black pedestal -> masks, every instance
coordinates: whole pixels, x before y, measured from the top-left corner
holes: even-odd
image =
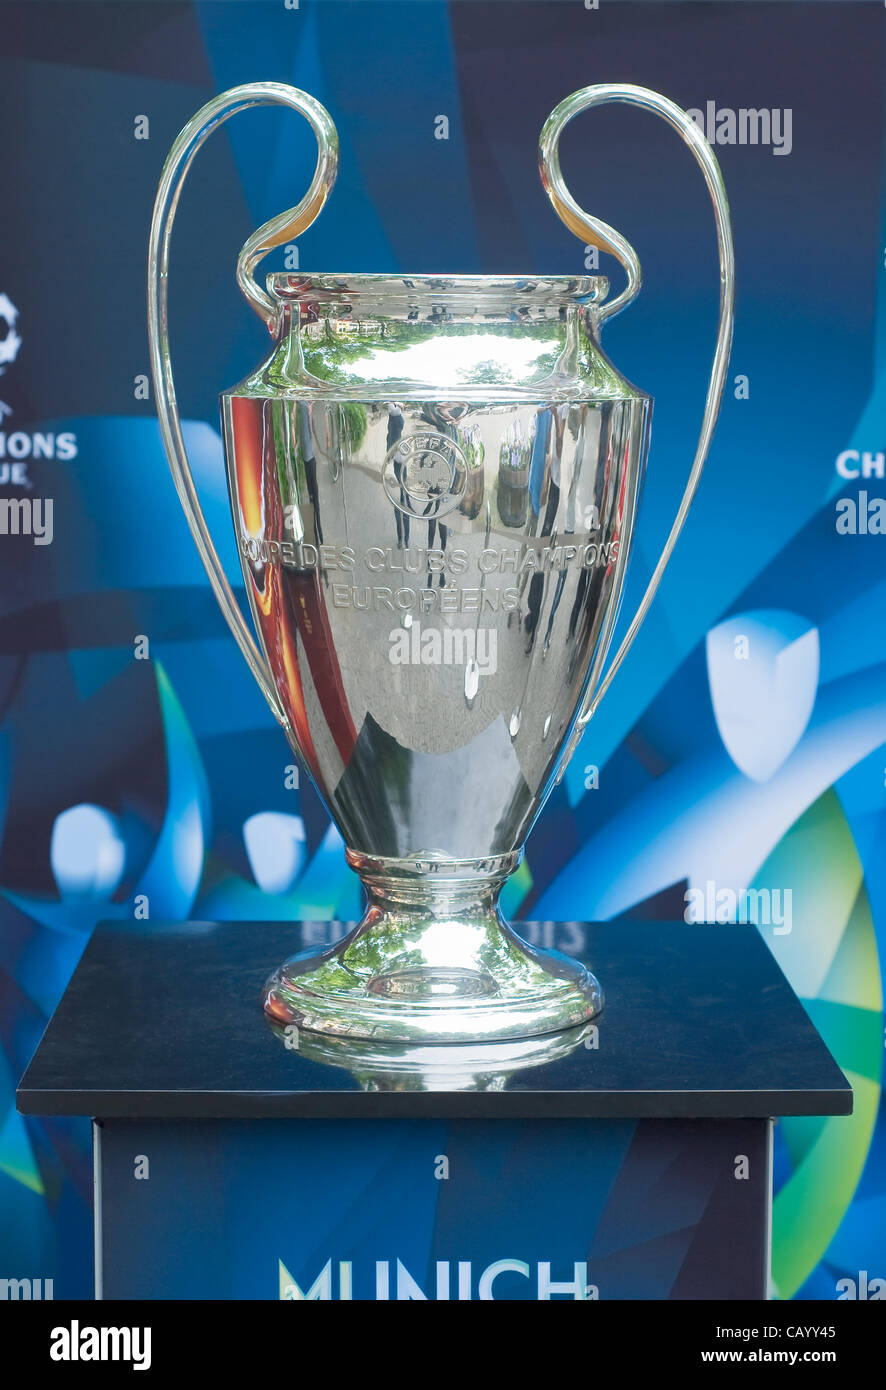
[[[524,1043],[406,1049],[331,1041],[268,1026],[260,1009],[261,983],[288,953],[330,937],[330,924],[222,923],[104,926],[96,931],[18,1090],[19,1109],[26,1114],[90,1114],[96,1119],[98,1293],[123,1298],[761,1298],[766,1296],[772,1116],[850,1113],[852,1092],[754,927],[616,922],[525,925],[525,936],[584,957],[605,986],[606,1008],[592,1025]]]

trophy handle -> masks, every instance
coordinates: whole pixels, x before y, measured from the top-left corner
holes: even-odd
[[[563,128],[576,115],[592,107],[614,102],[628,103],[656,113],[681,134],[702,171],[714,209],[720,268],[719,326],[700,433],[688,479],[674,522],[645,592],[623,640],[605,674],[592,679],[558,772],[559,781],[586,727],[632,645],[650,607],[694,499],[710,445],[722,398],[732,339],[734,296],[734,255],[728,203],[719,165],[705,136],[684,110],[667,98],[651,90],[629,84],[599,84],[575,92],[558,105],[544,124],[539,141],[539,164],[542,183],[557,213],[566,226],[585,242],[615,255],[627,273],[627,284],[622,294],[596,312],[601,320],[620,311],[636,297],[641,285],[641,268],[635,251],[617,231],[583,211],[574,201],[563,180],[558,159],[558,143]]]
[[[309,190],[299,205],[267,222],[246,241],[237,262],[237,280],[243,294],[274,334],[281,310],[271,295],[257,286],[252,273],[259,260],[271,249],[299,235],[315,220],[335,182],[338,159],[338,136],[331,118],[323,106],[306,93],[285,84],[262,82],[238,85],[205,104],[185,126],[172,146],[162,172],[151,223],[148,270],[148,318],[151,364],[161,434],[174,483],[209,581],[226,621],[275,717],[289,733],[291,727],[277,694],[271,673],[237,604],[206,525],[186,453],[176,399],[168,336],[168,267],[170,238],[181,189],[194,158],[210,133],[236,113],[257,105],[284,105],[302,113],[311,124],[318,142],[317,164]]]

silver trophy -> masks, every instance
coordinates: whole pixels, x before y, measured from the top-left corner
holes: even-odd
[[[501,887],[520,862],[526,837],[637,633],[662,577],[698,485],[722,396],[732,334],[733,252],[726,196],[716,159],[698,126],[669,99],[634,85],[606,84],[584,88],[557,105],[540,134],[541,182],[559,216],[584,244],[613,254],[627,273],[627,286],[611,300],[604,276],[273,274],[262,289],[252,275],[264,254],[303,233],[322,208],[336,177],[339,141],[329,113],[309,95],[286,85],[260,82],[235,88],[205,105],[176,140],[162,174],[150,233],[149,324],[159,423],[176,487],[219,605],[274,714],[314,780],[368,895],[366,915],[344,939],[285,961],[265,986],[265,1010],[274,1022],[341,1037],[400,1043],[495,1041],[544,1034],[583,1023],[603,1004],[600,985],[583,963],[527,944],[504,920],[498,904]],[[634,299],[641,285],[638,256],[618,232],[578,207],[564,184],[558,162],[559,133],[576,114],[608,102],[627,102],[660,115],[680,133],[701,167],[714,207],[721,271],[718,339],[697,450],[674,523],[636,614],[607,669],[605,665],[625,580],[649,436],[651,399],[620,375],[599,346],[602,323]],[[184,448],[171,367],[167,322],[168,245],[182,182],[197,151],[212,130],[240,109],[278,103],[304,114],[319,142],[317,168],[305,199],[252,234],[238,257],[237,283],[273,335],[271,354],[247,379],[221,396],[231,507],[257,645],[232,593],[205,523]]]

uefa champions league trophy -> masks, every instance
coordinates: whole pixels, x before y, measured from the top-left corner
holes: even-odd
[[[696,491],[721,401],[732,333],[734,264],[727,200],[716,158],[697,125],[669,99],[640,87],[608,83],[577,91],[555,108],[540,134],[541,183],[561,219],[584,243],[613,254],[627,273],[627,287],[610,301],[603,276],[273,274],[263,290],[252,275],[265,253],[297,237],[316,219],[335,181],[339,144],[331,117],[315,99],[287,85],[255,82],[211,100],[182,130],[164,167],[153,216],[149,264],[149,328],[160,429],[177,490],[220,608],[272,710],[312,777],[369,897],[364,918],[343,940],[285,961],[265,986],[265,1010],[272,1021],[338,1037],[386,1042],[490,1042],[555,1032],[590,1019],[603,1004],[599,983],[581,962],[521,941],[498,909],[499,890],[520,862],[524,840],[626,654],[651,603]],[[600,349],[600,327],[638,295],[641,267],[622,235],[578,207],[564,184],[557,159],[560,131],[578,113],[609,102],[626,102],[661,116],[680,133],[700,166],[713,204],[720,259],[720,324],[699,440],[679,509],[642,601],[607,670],[605,664],[624,585],[648,443],[652,400],[622,377]],[[186,456],[173,381],[166,322],[169,239],[183,179],[207,135],[238,111],[265,103],[292,107],[310,121],[319,145],[315,176],[303,201],[254,232],[238,256],[237,282],[274,339],[270,355],[245,381],[220,395],[230,495],[243,573],[258,644],[241,614],[206,526]]]

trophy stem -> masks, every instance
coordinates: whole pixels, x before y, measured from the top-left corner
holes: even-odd
[[[581,963],[555,951],[540,950],[523,941],[504,920],[498,903],[502,886],[522,857],[520,852],[477,861],[447,860],[433,854],[404,860],[374,858],[348,850],[348,862],[360,876],[368,895],[367,912],[351,933],[333,945],[293,957],[276,971],[265,987],[265,1010],[273,1021],[324,1034],[389,1042],[452,1042],[505,1040],[554,1032],[586,1021],[602,1008],[602,992],[596,979]]]

